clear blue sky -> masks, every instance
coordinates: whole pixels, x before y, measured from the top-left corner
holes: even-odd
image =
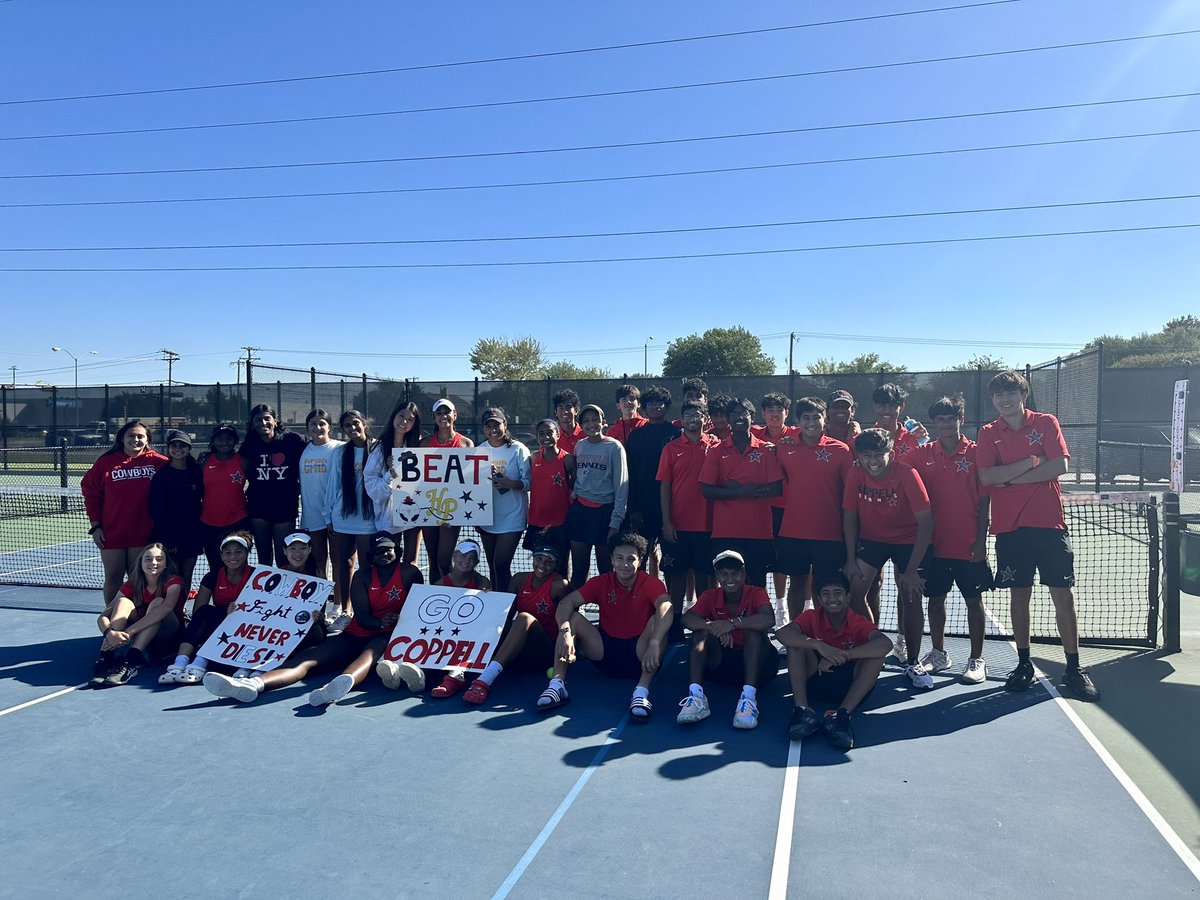
[[[588,3],[48,2],[0,0],[0,292],[7,314],[0,345],[3,380],[71,384],[71,363],[52,344],[79,354],[81,384],[163,381],[159,347],[180,353],[174,377],[193,383],[234,380],[231,363],[249,343],[265,362],[398,377],[469,379],[468,349],[481,337],[536,335],[552,356],[624,373],[658,368],[669,340],[717,326],[746,325],[785,371],[789,332],[799,332],[795,364],[874,351],[913,370],[938,369],[984,351],[1017,365],[1051,358],[1102,333],[1135,334],[1200,308],[1200,228],[815,251],[821,247],[1200,224],[1200,201],[1189,199],[681,233],[537,240],[318,247],[85,251],[64,248],[315,242],[435,241],[688,229],[1200,194],[1200,133],[886,159],[801,163],[1200,129],[1200,97],[620,148],[265,170],[43,178],[17,177],[483,154],[664,141],[1200,92],[1200,33],[994,56],[982,54],[1200,29],[1200,5],[1184,0],[1018,0],[907,16],[893,14],[956,5],[954,0],[780,3]],[[145,132],[149,129],[496,103],[619,91],[643,93],[287,124]],[[29,103],[16,102],[421,66],[415,71],[215,89]],[[269,267],[471,264],[679,256],[802,249],[806,252],[555,265],[306,269]],[[466,190],[412,189],[610,178],[772,165],[752,171]],[[444,64],[665,40],[654,45],[453,67]],[[334,196],[131,204],[118,201],[316,193]],[[650,93],[644,89],[832,70],[856,70]],[[250,271],[70,272],[74,269],[200,269],[250,266]],[[880,68],[884,64],[966,55],[975,58]],[[784,30],[692,41],[677,39],[774,28]],[[29,138],[99,131],[143,131],[133,134]],[[916,344],[925,338],[995,345]],[[874,20],[788,27],[870,15]]]

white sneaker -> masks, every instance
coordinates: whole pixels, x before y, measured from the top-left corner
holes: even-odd
[[[905,665],[904,672],[914,686],[923,689],[929,689],[933,687],[934,683],[932,676],[919,664],[909,664]]]
[[[921,660],[921,664],[928,673],[936,673],[950,668],[952,664],[952,660],[948,653],[943,650],[932,648]]]
[[[707,697],[703,695],[690,694],[679,704],[681,708],[677,718],[677,723],[686,724],[698,722],[708,717],[711,712]]]
[[[732,724],[736,728],[746,730],[755,728],[758,723],[758,709],[754,700],[742,696],[738,702]]]
[[[907,661],[907,651],[905,638],[903,634],[898,634],[894,644],[893,656],[904,666]]]
[[[424,670],[417,666],[411,663],[402,661],[395,664],[398,670],[399,676],[409,690],[415,693],[423,691],[426,683]]]
[[[313,690],[308,697],[310,705],[317,707],[335,703],[347,695],[354,686],[353,676],[346,674],[340,674],[323,687]]]
[[[397,690],[404,681],[401,672],[400,665],[394,661],[383,658],[381,658],[376,666],[376,673],[386,688],[393,690]]]
[[[962,683],[969,684],[979,684],[985,681],[987,677],[987,668],[986,664],[982,658],[970,658],[962,674],[961,679]]]
[[[235,679],[220,673],[207,673],[203,679],[203,687],[216,697],[233,699],[243,703],[250,703],[258,698],[260,691],[256,684],[247,679]]]
[[[344,613],[337,616],[327,628],[326,634],[330,636],[341,633],[351,623],[351,616]]]

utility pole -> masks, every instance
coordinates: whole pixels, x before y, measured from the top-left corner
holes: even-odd
[[[11,371],[12,375],[11,382],[10,382],[12,386],[15,390],[16,384],[16,375],[17,367],[14,365],[9,367]]]
[[[163,358],[168,364],[167,399],[167,414],[168,426],[172,418],[172,395],[173,373],[173,362],[180,360],[180,355],[172,350],[161,348],[159,352],[163,354]]]
[[[249,411],[252,398],[252,371],[253,353],[262,349],[252,346],[243,346],[242,349],[246,351],[245,366],[246,364],[246,389],[247,411],[247,418],[249,415]]]

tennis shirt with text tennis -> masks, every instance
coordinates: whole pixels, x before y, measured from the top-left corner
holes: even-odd
[[[1058,420],[1053,415],[1027,411],[1020,427],[1013,430],[1002,417],[980,428],[977,443],[976,457],[979,467],[986,468],[1009,464],[1035,455],[1043,459],[1070,457]],[[1057,479],[1024,484],[995,485],[991,487],[991,534],[999,534],[1013,531],[1020,527],[1033,527],[1066,530],[1061,499],[1061,488]]]

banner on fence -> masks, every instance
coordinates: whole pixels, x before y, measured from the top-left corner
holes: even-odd
[[[1171,439],[1170,482],[1172,492],[1183,493],[1185,484],[1184,459],[1187,428],[1187,405],[1189,380],[1177,380],[1174,385],[1172,414]]]
[[[491,452],[486,448],[404,448],[393,450],[392,523],[395,528],[410,528],[416,526],[459,525],[487,526],[493,523],[491,478],[492,474]]]
[[[323,614],[324,606],[333,589],[332,581],[258,565],[221,625],[199,650],[197,655],[212,661],[258,671],[267,671],[279,667],[296,648],[312,626],[314,618]]]
[[[496,647],[516,594],[492,591],[488,592],[436,585],[419,584],[411,587],[384,655],[390,660],[409,662],[420,667],[436,669],[458,667],[472,671],[485,669]]]

